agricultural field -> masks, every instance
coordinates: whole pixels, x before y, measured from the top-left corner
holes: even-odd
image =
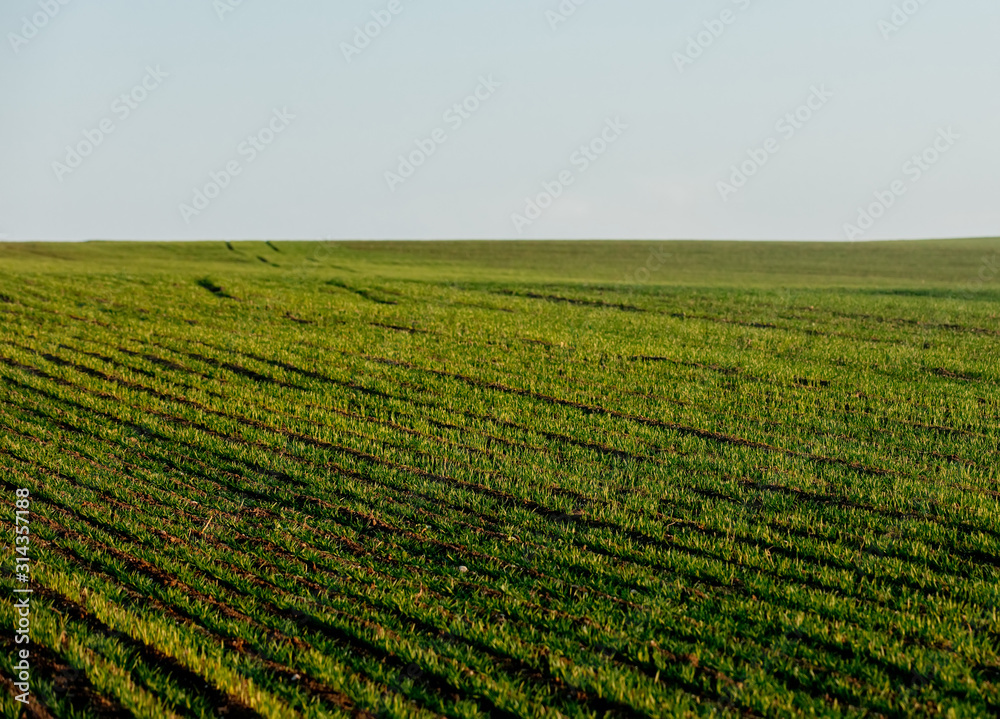
[[[1000,714],[1000,274],[1000,240],[855,244],[701,243],[390,243],[0,244],[0,473],[5,511],[0,714],[9,717],[445,717],[916,716],[985,717]],[[16,652],[30,648],[31,705],[18,703]],[[15,597],[30,596],[30,644],[17,644]],[[15,553],[15,507],[25,509],[30,542]]]

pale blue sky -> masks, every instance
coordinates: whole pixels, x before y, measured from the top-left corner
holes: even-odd
[[[391,1],[247,0],[221,17],[215,0],[4,0],[0,13],[0,233],[9,239],[422,238],[604,238],[869,239],[999,235],[1000,4],[995,0],[702,0],[585,0],[566,21],[551,25],[561,0],[398,0],[391,23],[348,62],[342,44]],[[861,236],[844,229],[859,213],[895,183],[901,192]],[[772,155],[735,193],[718,185],[771,139]],[[408,178],[385,176],[437,130],[444,141]],[[103,122],[115,129],[73,170],[66,155]],[[240,172],[195,215],[194,194],[228,166]],[[287,110],[272,143],[259,152],[241,144]],[[791,136],[776,124],[811,98],[814,108]],[[680,72],[677,56],[702,29],[705,49]],[[525,199],[543,192],[545,182],[558,198],[528,215]],[[448,110],[478,89],[460,128]],[[897,30],[884,25],[903,4],[916,12]],[[136,91],[135,110],[115,101],[145,80],[150,91]],[[594,140],[594,162],[573,153]],[[904,163],[927,150],[925,170]],[[573,183],[558,190],[559,174]]]

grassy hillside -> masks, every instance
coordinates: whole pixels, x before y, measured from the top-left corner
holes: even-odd
[[[1000,470],[1000,276],[974,285],[981,268],[997,265],[998,240],[857,245],[694,243],[264,243],[0,245],[0,482],[12,508],[19,490],[30,492],[29,583],[6,573],[5,588],[32,588],[32,716],[360,717],[991,716],[1000,711]],[[0,700],[3,716],[18,716],[22,707],[6,691]],[[3,623],[15,625],[13,601],[0,604]],[[7,657],[18,648],[10,631],[0,634]],[[13,690],[10,661],[0,680]]]
[[[221,271],[266,273],[277,264],[284,270],[358,273],[396,279],[451,279],[487,281],[539,281],[573,283],[705,284],[732,286],[908,287],[961,288],[976,280],[984,265],[1000,272],[1000,239],[873,243],[624,242],[339,242],[123,243],[117,242],[0,244],[0,266],[15,271],[88,272],[155,271],[183,273],[196,267]],[[991,275],[1000,285],[1000,273]]]

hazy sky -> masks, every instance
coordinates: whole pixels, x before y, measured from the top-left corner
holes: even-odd
[[[381,238],[654,238],[859,239],[1000,235],[1000,3],[995,0],[726,0],[388,0],[333,2],[300,0],[3,0],[0,11],[0,233],[8,239]]]

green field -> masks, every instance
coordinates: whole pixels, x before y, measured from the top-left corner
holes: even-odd
[[[0,480],[5,500],[2,715],[14,717],[357,717],[994,716],[1000,713],[1000,273],[1000,240],[861,244],[715,243],[392,243],[0,244]],[[15,702],[15,588],[31,587],[31,708]],[[30,491],[29,584],[15,578],[15,491]]]

